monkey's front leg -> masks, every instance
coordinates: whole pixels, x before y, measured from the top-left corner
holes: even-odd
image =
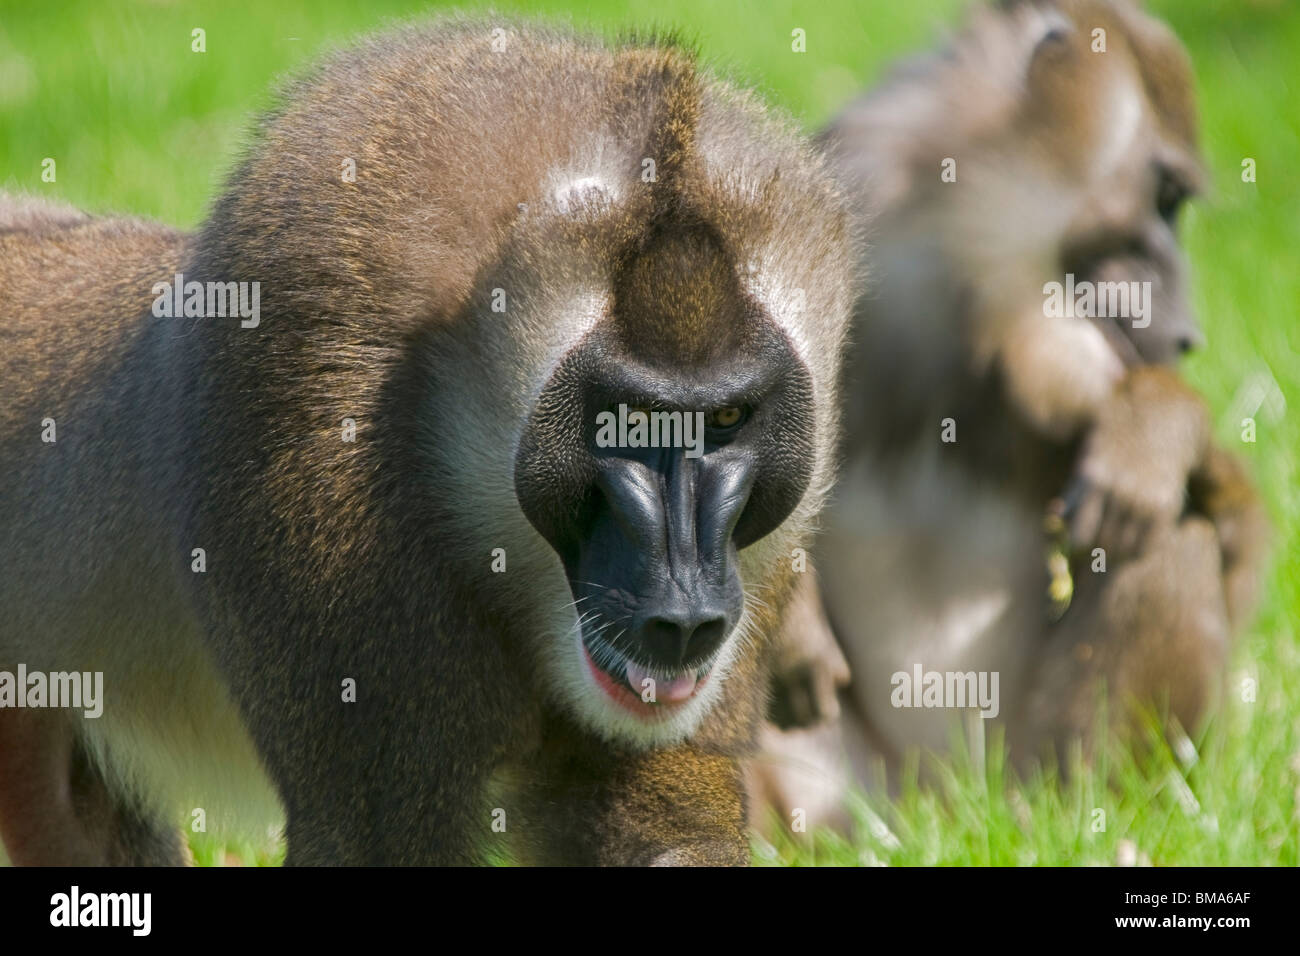
[[[642,752],[615,751],[601,741],[545,751],[525,772],[520,855],[528,863],[583,865],[746,865],[749,861],[746,804],[739,761],[729,756],[706,753],[688,746]]]

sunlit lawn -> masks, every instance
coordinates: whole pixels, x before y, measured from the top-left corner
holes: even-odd
[[[1235,693],[1204,735],[1193,763],[1158,748],[1141,773],[1126,753],[1116,753],[1061,785],[1051,776],[1016,782],[1004,774],[991,741],[983,767],[956,757],[938,765],[939,787],[907,786],[893,803],[878,798],[859,806],[860,831],[851,843],[824,834],[757,846],[756,860],[800,863],[987,864],[1152,862],[1156,864],[1297,864],[1297,813],[1300,772],[1300,576],[1297,565],[1300,346],[1295,318],[1300,292],[1300,3],[1161,0],[1150,5],[1173,24],[1191,50],[1198,76],[1205,150],[1216,188],[1184,221],[1184,238],[1195,268],[1194,293],[1210,346],[1186,364],[1186,373],[1215,408],[1219,438],[1248,458],[1277,524],[1275,558],[1263,608],[1237,649],[1233,670],[1258,680],[1258,699],[1246,703]],[[328,47],[394,18],[434,8],[400,0],[200,3],[3,0],[0,4],[0,188],[58,198],[97,211],[127,212],[189,227],[199,222],[275,78]],[[927,42],[961,5],[950,0],[792,3],[637,0],[569,4],[543,0],[531,4],[499,3],[497,9],[547,13],[601,29],[636,24],[684,27],[713,65],[749,83],[814,130],[897,54]],[[230,843],[202,834],[191,841],[199,863],[274,862],[282,852],[272,839]],[[1258,420],[1258,442],[1241,443],[1239,421],[1248,414]],[[1242,183],[1239,173],[1243,157],[1256,160],[1258,183]],[[792,53],[789,36],[795,27],[807,31],[807,53]],[[43,158],[57,159],[57,183],[40,181]],[[206,32],[206,53],[190,52],[193,28]],[[1094,832],[1097,809],[1105,811],[1105,831]]]

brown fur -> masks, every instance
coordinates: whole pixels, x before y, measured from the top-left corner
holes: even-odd
[[[849,310],[847,230],[836,191],[816,154],[758,103],[699,72],[689,54],[653,39],[615,46],[511,21],[446,20],[369,39],[287,89],[197,236],[0,199],[0,281],[12,306],[0,354],[0,480],[4,488],[0,665],[105,671],[105,718],[57,720],[47,731],[0,711],[5,782],[0,831],[20,862],[180,860],[177,842],[132,839],[132,832],[165,833],[183,809],[203,805],[214,820],[233,814],[237,798],[221,788],[266,774],[285,813],[289,863],[447,863],[477,861],[488,848],[553,863],[745,862],[744,807],[738,760],[752,749],[765,698],[764,640],[790,590],[789,551],[804,540],[829,480],[837,352]],[[674,351],[701,376],[722,347],[745,348],[735,326],[783,303],[747,290],[743,316],[734,297],[753,278],[807,290],[808,314],[792,334],[819,397],[807,436],[809,490],[789,519],[739,556],[755,604],[720,700],[689,739],[652,750],[615,742],[575,718],[548,662],[573,615],[558,560],[520,514],[511,477],[515,443],[551,365],[575,344],[586,293],[607,293],[622,337],[648,356]],[[179,272],[189,281],[260,281],[262,320],[153,318],[151,286]],[[86,762],[102,813],[42,798],[74,777]],[[556,186],[594,166],[614,192],[556,198]],[[658,181],[641,189],[643,156],[657,158]],[[57,419],[58,443],[40,442],[40,420]],[[494,547],[508,551],[508,573],[489,572]],[[191,549],[206,549],[207,572],[190,571]],[[507,313],[489,309],[495,287],[508,292]],[[342,419],[357,421],[356,443],[340,441]],[[357,681],[356,703],[339,700],[344,678]],[[356,159],[356,183],[340,179],[343,158]],[[493,808],[506,810],[507,834],[493,832]],[[506,50],[492,50],[493,27],[507,29]],[[33,844],[28,832],[68,835]]]

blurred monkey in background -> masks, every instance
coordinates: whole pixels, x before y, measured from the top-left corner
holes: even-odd
[[[1188,306],[1184,262],[1175,236],[1179,210],[1201,185],[1190,63],[1171,31],[1129,3],[1094,0],[1026,1],[977,8],[967,28],[940,52],[909,60],[878,88],[848,107],[823,134],[860,220],[869,224],[870,287],[858,303],[845,375],[843,466],[816,552],[827,619],[809,612],[817,584],[807,578],[787,624],[785,668],[776,678],[773,717],[787,727],[825,722],[811,729],[767,733],[767,757],[753,770],[759,795],[781,808],[804,807],[810,817],[833,820],[844,790],[843,754],[860,782],[872,785],[872,766],[896,767],[909,748],[940,750],[950,743],[955,705],[998,717],[1017,762],[1049,753],[1093,730],[1103,689],[1113,727],[1128,727],[1132,702],[1157,705],[1189,732],[1203,716],[1222,678],[1232,636],[1253,609],[1267,529],[1262,509],[1238,461],[1213,443],[1207,408],[1174,372],[1178,358],[1203,340]],[[825,651],[830,628],[848,660],[852,683],[838,701],[832,691],[843,659]]]

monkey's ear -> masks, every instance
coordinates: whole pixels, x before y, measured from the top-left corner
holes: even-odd
[[[1025,87],[1031,98],[1054,97],[1072,85],[1068,74],[1072,62],[1075,58],[1078,35],[1075,25],[1057,10],[1051,9],[1035,21],[1029,40],[1031,44],[1023,75]]]
[[[1059,63],[1069,52],[1072,39],[1076,31],[1074,25],[1061,14],[1053,10],[1043,22],[1036,24],[1035,38],[1031,49],[1027,72],[1031,72],[1042,65]]]
[[[1001,14],[1014,15],[1023,11],[1034,11],[1044,15],[1051,15],[1064,16],[1060,13],[1058,0],[997,0],[992,4],[996,11]]]

